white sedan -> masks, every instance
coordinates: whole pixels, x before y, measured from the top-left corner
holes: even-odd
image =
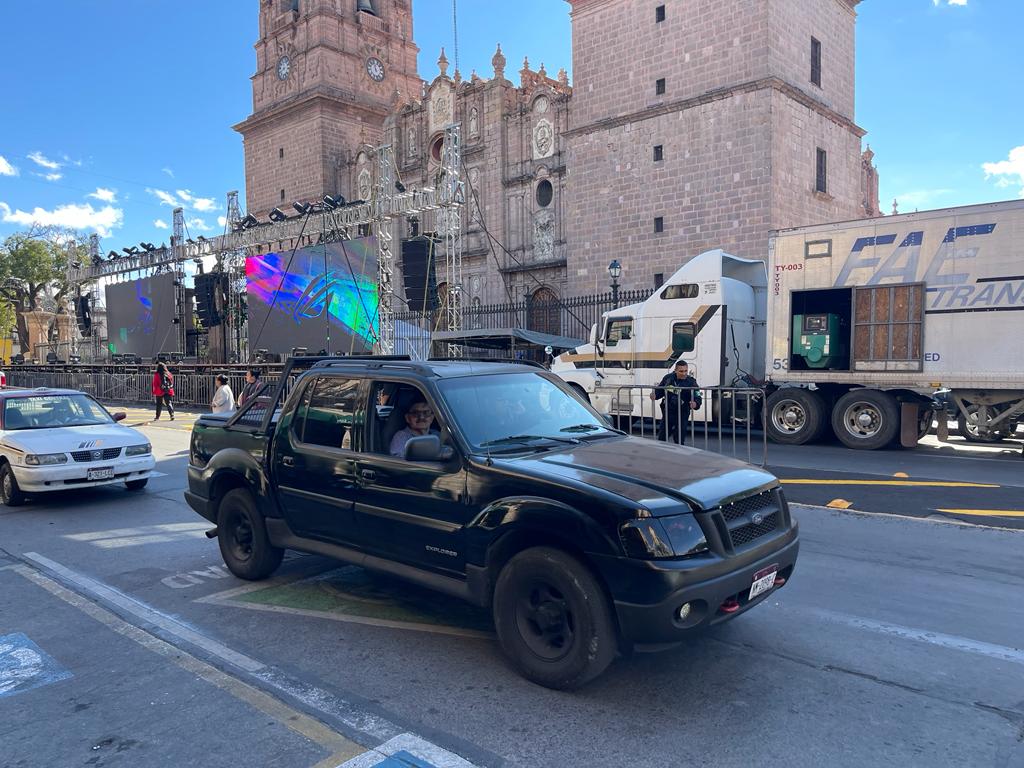
[[[15,506],[24,502],[29,494],[124,483],[130,491],[144,488],[155,467],[151,446],[145,436],[134,429],[118,424],[125,414],[118,413],[113,416],[89,395],[73,390],[37,389],[33,390],[4,390],[0,395],[0,500],[7,506]]]

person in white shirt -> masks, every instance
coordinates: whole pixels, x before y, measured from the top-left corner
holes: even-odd
[[[227,377],[219,374],[216,378],[217,388],[211,402],[212,413],[221,413],[230,412],[235,409],[235,402],[233,393],[228,383]]]

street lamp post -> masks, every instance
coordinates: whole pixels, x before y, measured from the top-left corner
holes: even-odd
[[[608,265],[608,272],[611,278],[611,286],[613,308],[618,307],[619,285],[618,278],[620,277],[622,268],[619,261],[615,259]]]

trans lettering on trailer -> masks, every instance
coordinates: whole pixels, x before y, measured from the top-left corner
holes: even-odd
[[[1002,276],[974,276],[972,271],[956,271],[971,268],[984,242],[979,240],[995,231],[996,223],[949,228],[939,246],[927,261],[922,262],[921,253],[924,243],[924,231],[914,231],[907,234],[885,259],[868,250],[896,243],[899,235],[890,234],[857,238],[834,284],[839,287],[855,284],[864,285],[922,283],[927,285],[928,301],[927,312],[931,314],[979,311],[999,311],[1024,310],[1024,275]],[[851,280],[855,273],[867,269],[873,270],[870,277],[865,283],[861,279]],[[963,248],[960,242],[971,238]]]

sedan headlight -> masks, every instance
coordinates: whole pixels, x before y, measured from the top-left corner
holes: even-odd
[[[128,446],[125,451],[125,456],[136,456],[147,455],[151,453],[151,445],[147,443],[143,445]]]
[[[50,454],[27,454],[24,460],[26,465],[38,466],[41,465],[54,465],[67,463],[68,459],[66,453],[54,453]]]

